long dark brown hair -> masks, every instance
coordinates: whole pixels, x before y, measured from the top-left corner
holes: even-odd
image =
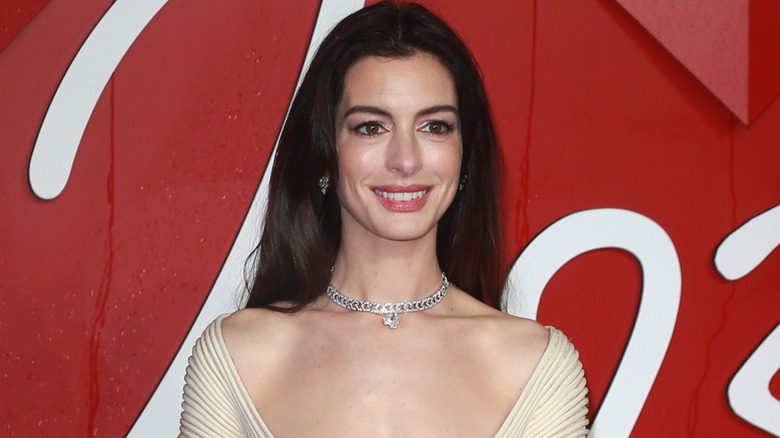
[[[264,227],[259,245],[250,261],[255,263],[253,279],[248,280],[249,294],[246,307],[263,307],[286,311],[297,311],[323,294],[330,280],[331,271],[341,240],[341,221],[339,200],[333,188],[324,196],[317,185],[321,177],[328,176],[331,189],[338,184],[339,173],[335,138],[336,108],[342,96],[345,76],[349,68],[361,59],[372,56],[402,58],[421,53],[432,55],[442,63],[452,76],[457,93],[463,154],[460,179],[466,183],[438,224],[437,239],[438,262],[452,282],[476,298],[495,308],[501,308],[501,297],[506,275],[501,265],[499,211],[499,157],[489,106],[479,70],[467,47],[451,28],[438,17],[420,5],[384,2],[357,11],[338,23],[321,44],[294,99],[280,139],[270,179],[269,196]]]

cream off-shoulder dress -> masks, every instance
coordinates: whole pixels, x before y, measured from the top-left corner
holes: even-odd
[[[208,326],[194,347],[186,373],[180,424],[180,436],[211,438],[244,437],[273,438],[242,383],[224,342],[221,331],[221,321],[227,315],[222,315]],[[549,343],[528,383],[495,436],[500,437],[552,438],[586,437],[588,432],[586,383],[582,366],[578,358],[578,353],[562,332],[549,326],[550,334]]]

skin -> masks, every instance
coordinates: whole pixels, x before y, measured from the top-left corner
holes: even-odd
[[[400,315],[401,324],[395,331],[383,326],[381,316],[342,309],[324,296],[302,311],[289,315],[262,309],[244,309],[223,320],[223,336],[243,383],[270,430],[278,437],[366,436],[489,437],[495,434],[526,385],[548,342],[548,331],[533,321],[512,317],[482,304],[452,284],[442,302],[427,311]],[[437,223],[457,194],[461,149],[456,92],[450,74],[436,59],[423,53],[406,58],[366,58],[353,65],[345,79],[345,90],[337,109],[336,121],[340,179],[337,189],[342,208],[343,240],[334,268],[332,284],[348,296],[375,301],[397,301],[423,298],[436,291],[441,280],[435,249]],[[405,203],[400,191],[422,196]]]

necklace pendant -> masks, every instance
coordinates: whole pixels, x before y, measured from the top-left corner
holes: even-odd
[[[326,293],[331,300],[337,305],[348,310],[362,312],[369,312],[375,314],[383,315],[383,324],[391,329],[396,329],[400,323],[398,315],[400,313],[418,312],[427,310],[433,307],[443,299],[447,291],[449,284],[446,276],[443,271],[441,274],[441,285],[435,293],[425,298],[412,301],[388,302],[376,302],[351,298],[342,294],[330,284],[327,286]]]
[[[383,322],[385,326],[387,326],[391,329],[395,329],[397,328],[399,324],[399,320],[398,316],[396,312],[392,312],[384,314],[384,318]]]

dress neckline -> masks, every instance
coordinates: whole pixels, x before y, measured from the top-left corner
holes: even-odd
[[[274,438],[273,434],[267,426],[250,395],[241,377],[238,372],[232,357],[227,347],[222,334],[222,320],[230,314],[221,314],[214,322],[216,327],[217,339],[230,373],[235,380],[240,391],[240,395],[245,403],[242,403],[246,414],[251,418],[257,422],[263,434],[267,435],[267,438]],[[525,386],[518,395],[512,407],[497,431],[496,437],[501,436],[507,429],[510,425],[510,423],[519,413],[528,393],[538,379],[542,365],[547,357],[552,353],[553,338],[557,336],[563,336],[560,331],[551,326],[546,326],[549,332],[548,344],[539,361],[535,367]]]

